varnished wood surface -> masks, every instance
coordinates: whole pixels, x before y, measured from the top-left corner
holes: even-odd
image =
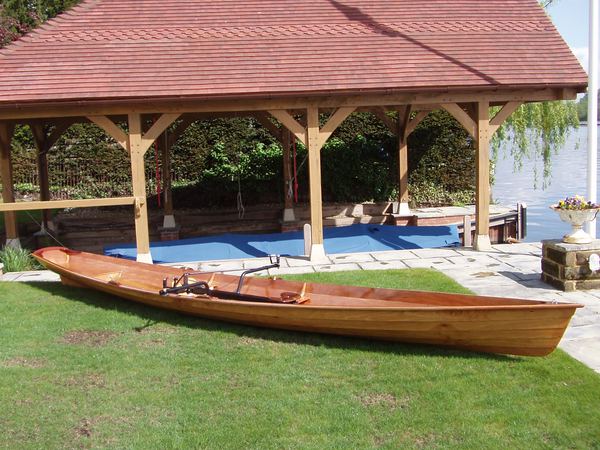
[[[59,273],[64,283],[96,289],[116,296],[162,308],[181,311],[193,315],[258,326],[448,346],[479,351],[520,355],[545,355],[554,350],[578,304],[556,304],[540,301],[425,292],[318,284],[250,277],[244,284],[243,293],[279,299],[282,292],[300,293],[304,289],[308,302],[291,305],[222,300],[200,296],[175,295],[159,296],[163,277],[180,276],[184,271],[180,269],[146,264],[54,247],[37,250],[33,255],[49,269]],[[219,290],[236,290],[238,277],[224,274],[193,275],[194,280],[210,281]]]

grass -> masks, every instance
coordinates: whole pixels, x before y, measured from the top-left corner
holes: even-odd
[[[129,303],[96,292],[69,288],[53,283],[30,284],[0,283],[0,441],[0,447],[39,448],[317,448],[600,448],[600,377],[559,350],[544,358],[508,357],[355,339],[261,329],[193,318]],[[318,274],[305,277],[330,282],[345,281],[402,288],[407,281],[415,288],[425,279],[425,287],[463,290],[436,272],[403,271]]]
[[[425,269],[411,269],[406,270],[364,271],[351,271],[331,273],[315,273],[296,275],[285,275],[286,279],[307,281],[321,283],[332,283],[336,284],[386,288],[461,293],[468,294],[472,292],[448,277],[435,270]]]

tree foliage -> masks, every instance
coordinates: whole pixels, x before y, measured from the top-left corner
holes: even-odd
[[[576,102],[572,101],[556,101],[554,102],[532,103],[524,104],[514,113],[507,120],[494,136],[492,142],[493,160],[498,158],[500,149],[506,149],[514,160],[514,167],[517,172],[522,168],[524,159],[526,158],[540,164],[534,164],[534,187],[538,187],[540,183],[539,173],[542,172],[541,183],[542,188],[548,187],[552,168],[551,162],[553,155],[559,152],[564,145],[571,132],[579,126]]]
[[[56,16],[62,12],[78,3],[81,0],[2,0],[0,7],[0,47],[3,47],[39,25],[45,21]]]

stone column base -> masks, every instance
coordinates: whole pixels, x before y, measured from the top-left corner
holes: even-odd
[[[174,228],[176,227],[176,223],[174,215],[165,215],[163,219],[163,228],[167,228],[166,229],[170,228]]]
[[[491,251],[492,249],[489,235],[475,235],[475,240],[474,238],[473,246],[474,250],[479,251]]]
[[[136,257],[136,261],[139,262],[151,264],[153,264],[153,260],[151,254],[152,253],[138,253]]]
[[[411,215],[411,212],[408,203],[399,203],[398,205],[398,209],[396,213],[397,214],[401,216],[407,216]]]
[[[283,214],[283,222],[291,222],[296,221],[294,209],[292,208],[285,208]]]
[[[328,263],[330,262],[326,255],[323,244],[312,244],[310,253],[309,258],[312,263]]]
[[[6,247],[10,247],[16,249],[21,249],[21,247],[20,238],[9,238],[11,239],[7,239],[5,245]]]
[[[542,243],[542,281],[566,292],[570,292],[578,290],[595,289],[600,289],[600,270],[591,270],[589,261],[591,256],[595,254],[600,256],[600,240],[595,240],[588,244],[570,244],[564,243],[560,240],[544,240]]]

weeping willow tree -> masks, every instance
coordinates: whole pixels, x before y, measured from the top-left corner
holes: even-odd
[[[519,172],[522,168],[524,159],[528,159],[534,161],[534,188],[540,184],[540,171],[542,175],[542,188],[549,186],[552,169],[552,156],[558,153],[564,146],[571,133],[579,127],[579,121],[577,105],[575,101],[553,101],[555,102],[531,103],[523,105],[505,121],[503,125],[494,136],[492,142],[492,159],[495,163],[502,148],[507,149],[514,161],[514,169]],[[559,2],[559,0],[539,0],[540,5],[546,8]]]
[[[554,102],[534,103],[525,104],[512,114],[494,136],[492,142],[492,161],[496,162],[502,149],[506,150],[514,161],[514,171],[521,171],[525,158],[534,162],[534,187],[537,188],[540,184],[540,177],[542,189],[549,185],[552,168],[552,156],[558,153],[564,146],[571,133],[579,127],[579,122],[576,101],[555,101]]]

